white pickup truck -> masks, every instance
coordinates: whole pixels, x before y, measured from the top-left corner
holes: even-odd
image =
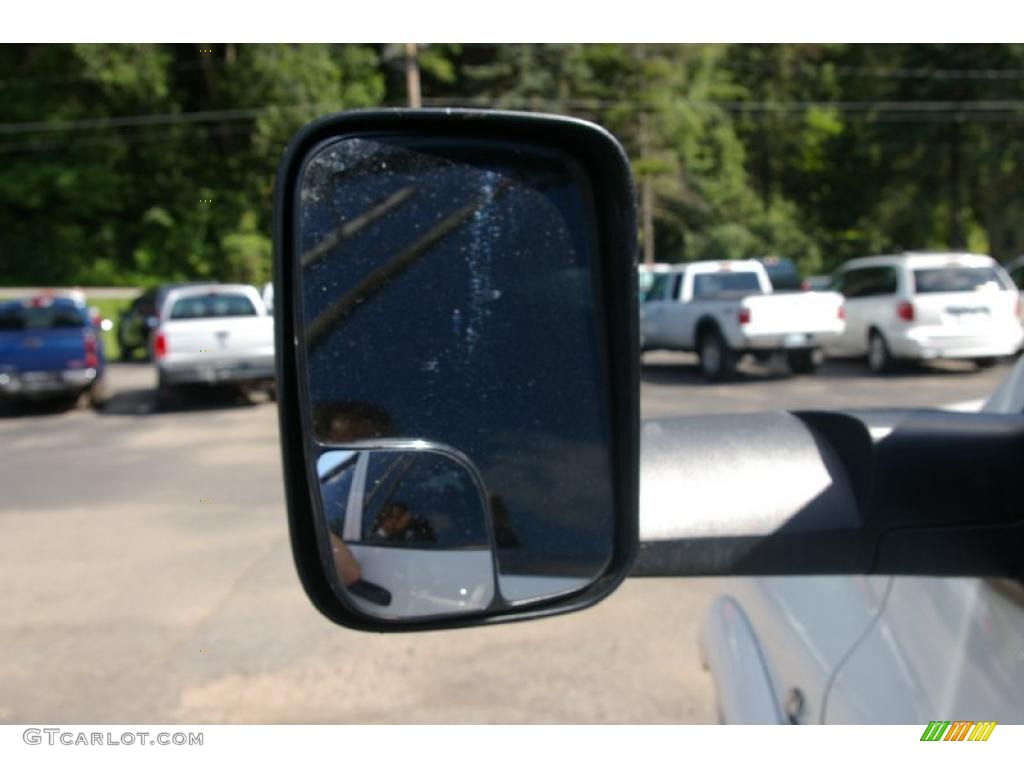
[[[166,297],[153,340],[152,356],[158,370],[158,390],[161,402],[173,400],[177,386],[189,384],[234,384],[246,387],[263,387],[272,390],[275,375],[273,319],[255,288],[248,285],[203,285],[175,289]]]
[[[652,284],[641,305],[641,350],[645,351],[658,349],[697,351],[702,371],[709,380],[720,380],[731,376],[744,353],[766,356],[784,352],[793,373],[812,373],[818,365],[822,345],[842,334],[845,325],[843,297],[835,292],[791,293],[772,295],[772,286],[763,265],[754,260],[697,262],[675,265],[669,270],[656,273]]]

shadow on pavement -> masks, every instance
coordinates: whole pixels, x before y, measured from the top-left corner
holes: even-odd
[[[55,416],[79,410],[78,398],[62,397],[57,398],[37,400],[11,401],[0,399],[0,419],[48,416]]]
[[[909,380],[931,377],[955,377],[978,374],[982,370],[972,362],[966,361],[944,360],[929,362],[901,361],[892,372],[882,375],[872,373],[863,360],[834,358],[825,361],[814,374],[797,376],[791,373],[782,361],[763,362],[746,360],[741,364],[734,377],[721,384],[744,385],[787,380],[791,378]],[[709,382],[702,376],[696,356],[672,355],[649,361],[641,361],[641,383],[660,385],[677,385],[716,386],[720,382]],[[999,368],[1007,368],[1012,362],[999,362]]]
[[[217,410],[252,407],[268,399],[264,393],[249,393],[233,386],[214,387],[207,386],[183,387],[170,399],[161,401],[156,390],[151,388],[122,390],[113,395],[99,412],[103,415],[126,416],[145,416],[169,413]]]

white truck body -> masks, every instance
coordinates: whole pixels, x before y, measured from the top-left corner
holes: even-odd
[[[157,366],[161,385],[265,382],[275,378],[273,319],[268,313],[259,294],[254,287],[246,285],[205,285],[176,289],[171,292],[164,303],[158,327],[154,335],[153,357]]]
[[[755,261],[707,261],[674,266],[671,270],[655,274],[654,282],[641,307],[641,343],[644,350],[663,349],[701,352],[702,337],[716,331],[731,353],[788,351],[805,353],[816,350],[840,335],[845,327],[842,295],[832,292],[789,293],[773,295],[771,284],[763,266]]]

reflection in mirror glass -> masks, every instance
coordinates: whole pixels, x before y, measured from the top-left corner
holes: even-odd
[[[382,618],[419,618],[485,610],[494,599],[494,564],[484,496],[469,470],[455,458],[425,449],[392,450],[328,451],[317,461],[327,537],[338,583],[364,612]]]
[[[583,588],[604,571],[613,547],[612,471],[604,331],[594,297],[599,294],[589,182],[571,158],[549,149],[517,143],[423,139],[409,136],[332,140],[313,152],[303,168],[299,189],[299,319],[306,386],[305,416],[314,452],[378,440],[421,440],[452,447],[472,463],[486,488],[484,511],[494,537],[500,601],[515,602],[551,597]],[[428,536],[427,527],[421,527],[405,536]]]

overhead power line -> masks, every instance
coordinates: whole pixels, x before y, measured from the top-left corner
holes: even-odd
[[[242,109],[131,115],[84,119],[68,121],[41,121],[10,123],[0,123],[0,135],[8,135],[21,133],[56,132],[78,130],[97,130],[147,126],[171,125],[191,123],[213,123],[250,120],[275,111],[297,112],[302,111],[328,112],[339,107],[336,103],[306,103],[273,105]]]
[[[769,61],[755,62],[724,58],[714,65],[735,71],[752,71],[777,72],[785,70],[802,71],[819,71],[826,68],[838,75],[843,76],[882,79],[911,79],[957,81],[973,80],[980,81],[1012,81],[1024,79],[1024,68],[1000,68],[896,67],[881,65],[845,65],[836,63],[828,59],[779,62]]]
[[[448,106],[489,107],[498,102],[505,108],[540,109],[554,112],[597,111],[612,108],[629,108],[638,111],[652,111],[678,106],[699,110],[719,111],[731,114],[801,116],[811,110],[829,110],[878,122],[932,122],[955,121],[990,122],[1018,122],[1024,119],[1024,99],[963,101],[759,101],[678,99],[669,103],[626,99],[550,99],[542,97],[524,97],[516,99],[499,99],[476,97],[463,99],[423,98],[428,106]],[[326,113],[338,109],[337,103],[276,104],[240,109],[171,113],[126,115],[65,121],[39,121],[0,123],[0,137],[42,133],[53,134],[74,131],[118,131],[117,138],[131,142],[134,138],[119,134],[122,128],[156,127],[186,124],[217,124],[252,120],[275,111]],[[76,138],[75,144],[87,143]]]

